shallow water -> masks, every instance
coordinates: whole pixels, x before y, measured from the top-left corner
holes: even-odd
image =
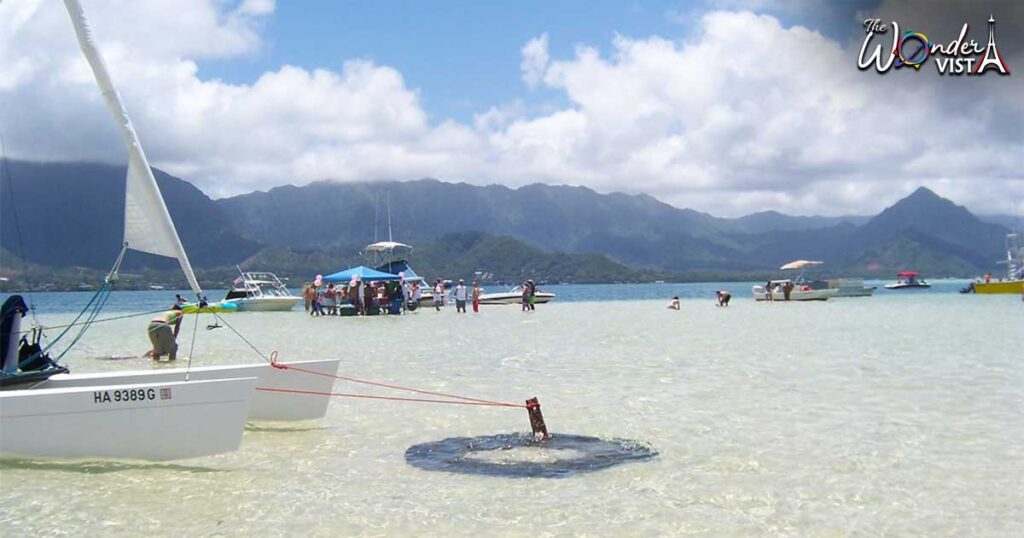
[[[341,374],[485,398],[518,402],[537,395],[552,432],[644,441],[660,454],[656,458],[562,479],[488,477],[423,471],[405,463],[408,447],[444,439],[530,431],[525,410],[337,399],[323,421],[292,427],[261,426],[247,429],[240,452],[174,463],[4,461],[0,466],[0,526],[5,534],[132,535],[541,535],[880,535],[1021,535],[1024,531],[1024,364],[1024,306],[1019,297],[879,293],[876,297],[832,300],[825,303],[757,304],[738,292],[730,308],[715,308],[711,298],[689,299],[685,292],[665,291],[684,296],[682,312],[666,311],[663,299],[604,302],[554,302],[526,315],[514,306],[484,307],[479,315],[424,311],[405,317],[312,319],[297,312],[232,314],[224,318],[264,350],[280,350],[282,360],[343,355]],[[144,318],[104,322],[90,331],[65,361],[76,372],[153,367],[143,359],[101,360],[136,355],[148,349]],[[193,357],[199,365],[259,360],[228,328],[208,332],[200,318]],[[46,323],[55,324],[72,316],[39,309]],[[193,326],[187,325],[179,342],[188,356]],[[382,393],[339,382],[339,391]],[[628,296],[645,297],[646,291],[626,290]]]

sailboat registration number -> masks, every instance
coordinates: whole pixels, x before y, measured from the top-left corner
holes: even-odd
[[[156,390],[152,388],[147,389],[123,389],[108,391],[94,391],[94,403],[101,404],[99,403],[122,402],[156,400]]]

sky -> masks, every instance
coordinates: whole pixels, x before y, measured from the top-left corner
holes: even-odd
[[[534,183],[584,185],[600,192],[645,193],[673,205],[730,217],[771,209],[798,215],[873,214],[923,185],[979,213],[1016,214],[1024,210],[1024,4],[1017,2],[917,2],[890,0],[826,3],[803,0],[484,2],[456,1],[81,0],[109,69],[153,165],[190,181],[214,198],[321,180],[347,182],[437,178],[445,181],[518,186]],[[62,3],[52,0],[1,0],[0,5],[0,135],[8,158],[44,161],[88,160],[124,164],[126,154],[78,45]],[[907,67],[884,73],[856,68],[868,17],[926,34],[933,43],[949,43],[969,23],[968,37],[987,44],[988,15],[995,15],[997,44],[1011,75],[942,76],[931,59],[918,70]],[[872,47],[892,38],[892,29],[871,41]]]

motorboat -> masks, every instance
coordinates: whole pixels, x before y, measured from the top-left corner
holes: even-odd
[[[998,262],[1007,264],[1007,273],[1005,278],[993,279],[989,273],[982,279],[971,284],[970,288],[974,293],[985,294],[1024,294],[1024,242],[1019,234],[1011,233],[1006,235],[1006,245],[1007,255],[1006,260]]]
[[[918,279],[919,273],[915,271],[905,271],[897,274],[898,281],[894,283],[886,284],[885,288],[892,290],[909,289],[924,289],[929,288],[932,286],[923,279]]]
[[[871,296],[876,288],[864,285],[863,279],[851,278],[826,279],[810,281],[805,280],[803,276],[803,270],[811,266],[823,265],[823,261],[801,260],[795,260],[780,267],[781,270],[799,270],[800,272],[793,282],[794,287],[790,294],[792,300],[823,300],[825,299],[813,298],[815,294],[807,295],[803,290],[809,287],[811,291],[828,290],[836,290],[832,297],[858,297]],[[805,298],[794,299],[794,292]],[[761,294],[766,298],[763,287],[761,287]],[[784,280],[778,282],[789,282]]]
[[[369,260],[376,271],[398,275],[403,282],[410,283],[418,283],[420,287],[420,299],[413,308],[420,306],[433,306],[433,288],[417,273],[413,270],[408,261],[408,257],[413,249],[410,245],[394,241],[391,237],[390,206],[388,206],[388,230],[389,240],[376,242],[366,246],[360,254]],[[446,281],[446,289],[450,287],[450,281]]]
[[[298,362],[278,362],[273,353],[266,363],[137,371],[72,374],[57,362],[76,343],[96,318],[108,298],[128,249],[177,259],[199,305],[205,304],[205,299],[160,192],[137,135],[93,41],[92,32],[78,0],[64,0],[80,44],[129,154],[125,196],[124,242],[106,280],[76,319],[75,334],[69,334],[70,325],[44,347],[40,347],[41,326],[22,333],[19,323],[29,310],[20,296],[12,296],[3,304],[0,327],[0,433],[1,454],[34,457],[106,457],[152,460],[168,460],[221,453],[238,449],[246,420],[303,420],[323,417],[340,359]],[[66,337],[72,341],[56,359],[49,358],[56,344]],[[32,333],[32,342],[18,336]]]
[[[803,279],[803,271],[808,267],[822,265],[823,261],[805,260],[801,259],[781,265],[780,270],[787,271],[800,271],[795,279],[782,279],[769,281],[770,291],[764,286],[756,285],[751,288],[756,301],[824,301],[836,295],[839,291],[831,288],[815,289]]]
[[[240,276],[233,281],[232,287],[228,292],[222,302],[237,305],[237,311],[241,312],[266,311],[290,311],[303,299],[291,293],[281,280],[272,272],[243,272],[239,269]]]
[[[515,304],[522,304],[522,286],[516,286],[505,292],[487,293],[481,294],[479,302],[482,305]],[[554,293],[537,290],[534,295],[536,304],[544,304],[552,301],[555,297]]]
[[[810,285],[806,284],[796,285],[790,279],[771,280],[771,296],[764,285],[756,285],[752,287],[752,293],[755,300],[760,301],[825,301],[837,295],[838,289],[813,289]],[[787,285],[791,285],[792,287],[787,297],[786,289]]]

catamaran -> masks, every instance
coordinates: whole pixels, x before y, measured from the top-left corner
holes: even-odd
[[[279,363],[275,360],[256,364],[83,374],[72,374],[46,356],[56,341],[41,349],[36,342],[19,344],[21,311],[3,320],[4,352],[0,390],[0,453],[27,456],[66,457],[109,457],[151,459],[175,459],[224,452],[238,448],[245,420],[306,420],[324,417],[340,359]],[[125,201],[124,243],[106,280],[77,320],[85,316],[78,333],[79,338],[95,319],[111,290],[128,249],[176,258],[200,305],[205,300],[132,124],[93,41],[92,33],[78,0],[64,0],[79,42],[129,153]],[[166,425],[162,432],[151,431]]]

